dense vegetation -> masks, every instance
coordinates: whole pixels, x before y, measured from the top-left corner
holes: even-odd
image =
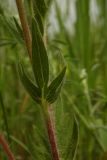
[[[30,52],[29,45],[26,41],[26,35],[23,34],[23,26],[20,20],[16,4],[7,8],[8,1],[4,0],[2,3],[0,0],[0,129],[0,136],[5,138],[10,147],[12,152],[17,160],[70,160],[107,160],[107,30],[107,0],[66,0],[66,7],[61,10],[60,3],[55,0],[27,0],[23,1],[23,4],[30,30],[30,35],[32,32],[32,52]],[[50,131],[48,129],[48,135],[46,126],[44,122],[44,105],[48,110],[49,114],[53,123],[58,152],[60,158],[58,159],[53,156],[51,142],[49,136]],[[7,160],[7,156],[0,139],[0,159]],[[42,63],[41,70],[39,67],[39,58],[41,58]],[[31,84],[29,79],[33,81],[36,87]],[[53,11],[55,15],[54,20],[52,15]],[[70,6],[74,4],[74,8]],[[75,14],[70,10],[74,10]],[[65,70],[64,66],[66,66],[66,74]],[[41,40],[43,36],[43,41]]]

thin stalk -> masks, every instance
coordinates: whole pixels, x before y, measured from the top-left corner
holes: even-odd
[[[0,101],[3,114],[4,123],[7,135],[8,139],[9,143],[10,141],[10,136],[8,124],[6,112],[5,106],[3,100],[3,98],[1,92],[0,93]]]
[[[26,44],[26,48],[27,48],[30,60],[31,60],[32,54],[32,40],[30,31],[29,26],[28,24],[26,15],[24,7],[22,0],[16,0],[16,3],[19,15],[21,23],[22,26],[24,39]]]
[[[2,145],[3,149],[6,154],[8,158],[8,160],[15,160],[14,156],[12,152],[9,147],[8,143],[7,142],[2,134],[0,134],[0,144]]]
[[[48,108],[51,106],[46,105],[48,106],[44,105],[43,107],[45,111],[44,110],[45,114],[44,113],[45,118],[46,126],[49,140],[51,149],[51,153],[52,153],[53,160],[60,160],[58,151],[57,142],[56,144],[55,130],[52,122],[51,117],[49,113]],[[47,108],[47,112],[46,110]]]
[[[52,122],[50,116],[51,115],[48,115],[47,124],[46,122],[47,126],[47,129],[50,143],[51,147],[52,157],[53,155],[53,160],[59,160],[59,155],[57,146],[56,141],[54,130],[54,128],[52,124]]]

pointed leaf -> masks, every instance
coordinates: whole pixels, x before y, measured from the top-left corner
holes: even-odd
[[[77,123],[75,119],[73,130],[72,139],[72,159],[75,160],[76,159],[77,151],[79,140],[79,128]]]
[[[36,20],[38,24],[41,34],[43,37],[44,31],[44,23],[42,18],[40,14],[38,13],[39,14],[35,15]]]
[[[49,68],[48,59],[45,47],[43,41],[40,31],[38,27],[38,26],[37,22],[33,19],[32,26],[32,61],[33,69],[35,77],[38,87],[42,89],[45,85],[46,87],[48,82],[49,76]]]
[[[45,10],[46,10],[45,3],[44,2],[42,2],[42,5],[41,2],[40,2],[41,0],[39,1],[39,3],[38,3],[38,0],[37,0],[37,2],[35,0],[33,0],[33,7],[34,7],[34,15],[39,27],[40,31],[43,36],[43,33],[44,33],[44,16],[45,16],[45,13],[46,11]],[[45,11],[43,12],[43,10]],[[44,6],[44,7],[43,7]],[[44,8],[44,9],[43,8]]]
[[[33,0],[33,3],[36,8],[36,12],[40,11],[39,12],[39,13],[44,19],[47,9],[46,4],[44,0],[38,0],[40,1],[36,0]],[[37,16],[37,13],[36,14]]]
[[[20,78],[21,80],[23,85],[27,91],[33,99],[34,100],[38,103],[40,103],[41,94],[39,90],[29,79],[26,75],[24,70],[21,64],[19,64],[19,68],[18,66]]]
[[[22,38],[23,40],[23,32],[16,18],[14,16],[13,19],[16,26],[18,32]]]
[[[33,4],[34,11],[34,15],[37,22],[42,35],[43,35],[44,31],[44,26],[45,16],[49,9],[50,2],[53,0],[47,0],[49,1],[45,0],[47,1],[43,0],[38,0],[40,1],[36,0],[32,0]]]
[[[66,152],[65,156],[66,154],[65,159],[66,160],[70,160],[68,159],[76,160],[77,151],[79,139],[79,130],[78,125],[75,119],[73,126],[73,129],[71,137],[71,139],[67,148]]]
[[[65,99],[64,99],[63,104],[61,101],[57,101],[59,102],[55,104],[58,106],[55,107],[56,129],[57,143],[59,150],[60,158],[64,160],[76,160],[77,156],[76,158],[77,149],[79,140],[79,127],[75,116],[71,108],[66,108],[66,104]],[[65,97],[61,97],[63,98]],[[68,127],[69,125],[69,129]]]
[[[59,87],[58,86],[57,90],[50,92],[50,96],[49,94],[46,99],[47,99],[47,101],[51,104],[55,102],[58,97],[60,93],[61,88],[63,83],[61,83]]]
[[[49,103],[53,103],[57,98],[60,92],[62,84],[63,84],[64,74],[65,76],[66,67],[64,67],[60,74],[52,81],[48,88],[47,98],[46,98]]]

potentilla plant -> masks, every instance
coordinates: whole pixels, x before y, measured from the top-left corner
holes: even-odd
[[[48,135],[51,149],[53,159],[55,160],[59,160],[59,154],[56,142],[55,134],[54,133],[54,129],[51,120],[48,110],[51,104],[55,102],[60,92],[63,82],[66,69],[66,67],[64,67],[57,77],[51,82],[49,82],[49,65],[47,53],[44,43],[43,38],[44,26],[41,17],[39,17],[39,13],[36,19],[34,17],[32,20],[32,39],[30,35],[29,29],[25,15],[23,9],[23,5],[21,1],[17,0],[16,2],[18,9],[21,22],[23,30],[25,40],[26,44],[28,50],[31,63],[33,72],[34,73],[35,81],[34,83],[30,80],[26,74],[22,65],[23,64],[19,64],[19,74],[22,82],[25,88],[36,103],[37,103],[42,107],[42,111],[44,116],[44,120],[46,125]],[[44,9],[45,9],[43,13],[44,13],[46,9],[44,1],[41,1],[41,5],[43,6],[39,6],[39,10],[41,13],[41,8]],[[39,3],[36,3],[36,9],[38,4]],[[31,38],[32,40],[32,44],[28,44],[31,43]],[[42,16],[43,18],[44,14],[42,14]],[[40,23],[40,19],[41,21],[42,23]]]
[[[35,102],[39,104],[42,108],[43,113],[44,115],[44,119],[46,123],[48,133],[49,137],[50,145],[51,145],[51,149],[54,160],[59,160],[59,157],[56,142],[54,134],[53,128],[50,117],[48,112],[48,108],[49,108],[51,104],[55,102],[60,92],[63,82],[66,69],[66,67],[63,68],[63,69],[55,79],[51,82],[49,82],[49,65],[47,53],[43,40],[41,33],[39,29],[38,24],[34,18],[32,21],[32,59],[31,57],[32,67],[35,79],[35,83],[34,83],[29,79],[24,70],[22,65],[20,63],[19,66],[19,74],[22,82],[24,86],[28,92]]]
[[[49,77],[49,63],[48,59],[47,50],[44,43],[44,21],[47,9],[47,7],[44,0],[40,0],[40,2],[36,1],[30,1],[33,2],[31,6],[32,6],[33,11],[32,12],[32,36],[31,36],[24,9],[23,4],[21,0],[16,0],[16,2],[22,26],[25,43],[28,51],[31,64],[35,80],[34,82],[29,78],[24,69],[22,64],[20,63],[18,69],[19,67],[19,72],[20,78],[23,84],[23,85],[29,94],[33,99],[33,100],[41,106],[45,124],[47,131],[49,141],[53,160],[58,160],[62,159],[59,157],[61,157],[59,153],[57,142],[55,134],[55,129],[53,125],[51,117],[49,113],[49,109],[51,106],[57,99],[60,93],[63,83],[65,75],[66,70],[66,66],[64,66],[62,70],[54,80],[50,82]],[[77,137],[75,137],[74,133],[73,132],[72,137],[74,142],[76,138],[76,140],[75,147],[74,147],[76,150],[77,142]],[[73,153],[71,158],[74,159],[74,157],[75,150],[73,150],[74,153]],[[77,127],[76,129],[74,125],[74,130],[77,134]],[[49,4],[51,0],[49,0],[47,4]],[[36,12],[35,14],[35,10],[36,8]]]
[[[35,106],[39,105],[39,108],[42,113],[42,116],[35,119],[37,120],[42,118],[41,124],[39,125],[43,126],[44,137],[41,137],[41,130],[39,131],[40,136],[40,142],[41,144],[37,143],[29,141],[30,144],[32,144],[31,147],[33,146],[35,150],[33,156],[33,149],[30,153],[24,144],[19,142],[30,155],[33,159],[42,160],[51,160],[49,159],[56,160],[74,160],[75,158],[78,141],[78,128],[74,116],[73,112],[71,111],[71,107],[68,108],[65,104],[64,107],[60,108],[60,105],[54,109],[53,104],[57,99],[61,91],[62,86],[65,78],[66,66],[64,66],[61,72],[51,81],[50,80],[49,67],[49,63],[46,46],[46,36],[44,24],[46,14],[50,4],[51,0],[25,0],[27,1],[20,0],[16,0],[16,3],[20,19],[21,27],[16,18],[12,18],[12,23],[4,16],[2,16],[3,24],[11,33],[15,38],[16,42],[26,46],[29,56],[33,73],[34,80],[27,75],[22,63],[19,63],[18,66],[19,75],[23,85],[29,94],[35,102]],[[13,154],[1,133],[0,136],[0,144],[2,145],[3,149],[9,160],[13,160],[16,158]],[[4,105],[2,99],[3,99],[1,94],[0,100],[3,110],[5,123],[7,126],[7,122],[4,110]],[[28,14],[29,21],[26,15],[26,11],[24,7],[24,3],[28,4],[30,12]],[[55,112],[55,117],[50,113],[50,109]],[[37,140],[39,137],[35,131],[34,133]],[[45,144],[42,138],[45,138]],[[28,24],[28,21],[32,23]],[[69,130],[67,129],[69,124]],[[36,126],[38,130],[39,126]],[[10,135],[9,138],[13,138]],[[44,147],[46,150],[42,150]],[[60,115],[61,111],[63,114]],[[38,145],[37,148],[34,146]],[[60,110],[62,108],[65,110]],[[11,44],[13,44],[14,40]],[[2,44],[8,44],[7,43]],[[67,108],[67,112],[66,109]]]

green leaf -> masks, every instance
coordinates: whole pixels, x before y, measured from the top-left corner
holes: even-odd
[[[47,85],[49,78],[49,69],[48,58],[44,44],[40,31],[38,27],[38,24],[37,23],[33,18],[32,23],[32,64],[35,77],[36,81],[37,84],[40,89],[43,89],[46,85],[47,87]]]
[[[39,14],[35,15],[36,20],[38,24],[40,31],[43,36],[44,32],[44,25],[43,20],[40,14],[38,13]]]
[[[65,76],[66,67],[64,67],[60,74],[52,81],[48,88],[47,97],[48,98],[46,98],[49,103],[53,103],[57,98],[60,92],[62,84],[63,84],[64,74]]]
[[[77,148],[78,148],[79,136],[79,130],[78,125],[76,121],[77,120],[75,120],[73,125],[71,138],[68,140],[70,140],[67,148],[65,149],[67,149],[66,152],[64,160],[65,159],[66,160],[71,160],[69,159],[76,160]]]
[[[97,118],[94,122],[95,124],[95,128],[97,128],[94,132],[95,137],[98,142],[99,142],[101,147],[102,147],[103,151],[105,151],[106,153],[107,149],[107,130],[106,125],[103,124],[103,121],[100,117],[98,120]],[[99,126],[98,128],[96,127]]]
[[[57,140],[58,150],[59,148],[60,159],[65,160],[76,160],[76,156],[77,150],[79,139],[79,127],[74,113],[72,109],[72,107],[66,107],[68,102],[68,101],[64,99],[66,97],[64,96],[63,98],[61,95],[61,97],[63,100],[60,101],[60,100],[57,101],[55,109],[55,116],[56,132]],[[69,129],[68,127],[69,125]]]
[[[46,4],[44,0],[38,0],[40,1],[36,0],[33,0],[33,3],[36,8],[36,11],[39,12],[39,13],[44,19],[47,9]]]
[[[44,30],[44,20],[47,8],[46,9],[46,5],[44,1],[45,0],[39,0],[41,1],[35,0],[33,0],[33,3],[34,15],[39,27],[41,33],[43,36]]]
[[[40,1],[36,0],[31,1],[33,2],[33,6],[34,16],[37,22],[42,35],[43,35],[44,31],[44,23],[46,14],[49,8],[49,6],[52,0],[47,0],[49,1],[45,0],[47,1],[43,0],[38,0]]]
[[[1,27],[4,31],[4,37],[7,37],[8,34],[12,40],[18,43],[20,42],[21,45],[25,43],[24,42],[22,34],[19,34],[19,31],[15,23],[14,22],[13,17],[9,18],[11,17],[1,16],[0,14],[0,21]]]
[[[39,90],[29,79],[26,75],[24,70],[21,64],[19,64],[19,68],[18,66],[20,78],[22,82],[23,85],[27,91],[33,99],[35,101],[38,103],[42,102],[41,101],[40,98],[41,100],[41,94]]]
[[[14,16],[13,19],[16,26],[17,30],[22,38],[23,40],[23,32],[20,25],[19,24],[16,18]]]

